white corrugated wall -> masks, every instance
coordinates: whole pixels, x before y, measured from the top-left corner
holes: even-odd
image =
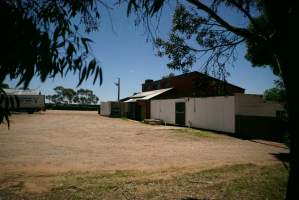
[[[188,98],[186,102],[186,126],[213,130],[234,133],[235,131],[235,113],[234,96],[229,96],[227,97],[218,97],[196,98]]]

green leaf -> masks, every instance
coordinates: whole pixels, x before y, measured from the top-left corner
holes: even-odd
[[[103,79],[102,72],[102,68],[99,69],[100,77],[100,85],[102,85]]]
[[[128,4],[127,11],[127,16],[129,16],[131,12],[132,8],[133,7],[135,11],[138,9],[138,5],[136,4],[136,0],[130,0]]]
[[[97,66],[96,72],[94,78],[93,83],[94,85],[96,81],[99,73],[99,68]]]
[[[93,42],[91,39],[82,37],[81,40],[82,44],[83,43],[86,53],[90,52],[89,51],[88,42]]]
[[[162,7],[165,0],[155,0],[153,4],[152,5],[151,9],[150,13],[151,11],[151,16],[152,16],[162,8],[160,7]]]
[[[85,66],[80,76],[80,79],[78,84],[77,87],[81,85],[86,75],[87,70]]]
[[[76,52],[74,45],[71,43],[69,43],[69,45],[67,49],[67,56],[71,57],[73,54],[74,53]]]
[[[89,76],[91,71],[92,75],[93,74],[96,66],[96,62],[95,58],[91,61],[90,62],[88,66],[86,78],[86,81]]]
[[[60,48],[64,46],[65,44],[65,42],[63,41],[59,43],[56,45],[56,48]]]
[[[78,58],[74,60],[74,64],[76,69],[80,69],[82,64],[82,57],[81,56],[79,57]]]
[[[53,35],[53,40],[56,41],[58,37],[60,32],[60,29],[61,28],[57,27],[56,28]]]
[[[100,14],[97,10],[95,13],[96,14],[96,18],[100,18]]]
[[[99,77],[100,85],[102,85],[103,81],[103,76],[101,67],[97,66],[96,72],[94,78],[93,83],[94,85],[97,80]]]

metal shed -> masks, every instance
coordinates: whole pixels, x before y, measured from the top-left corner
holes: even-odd
[[[121,102],[109,101],[107,102],[101,102],[101,107],[100,114],[104,116],[116,117],[120,117],[121,115]]]

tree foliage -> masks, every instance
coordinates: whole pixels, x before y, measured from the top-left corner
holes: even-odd
[[[9,117],[11,115],[10,111],[10,107],[11,108],[19,107],[20,103],[20,102],[17,96],[15,95],[7,95],[4,89],[9,87],[8,86],[7,84],[2,84],[0,88],[0,124],[6,121],[9,129],[10,124]]]
[[[233,34],[221,27],[216,27],[213,21],[207,17],[203,17],[199,15],[194,11],[189,11],[183,4],[178,4],[175,10],[172,23],[172,29],[168,39],[166,41],[158,37],[155,41],[159,56],[167,56],[171,59],[167,66],[172,69],[179,69],[185,72],[189,71],[197,59],[207,55],[207,59],[206,63],[203,67],[203,71],[207,73],[212,70],[215,76],[226,75],[225,64],[235,59],[235,55],[236,45],[244,41],[238,35]],[[221,73],[217,74],[219,69]]]
[[[280,76],[281,78],[281,72],[279,66],[277,62],[277,58],[273,55],[275,55],[274,49],[266,43],[259,43],[254,40],[250,39],[246,40],[247,51],[245,57],[245,58],[251,62],[253,67],[265,67],[270,66],[274,74]],[[255,22],[259,28],[259,29],[262,33],[268,37],[271,37],[275,31],[273,26],[267,17],[263,12],[260,16],[255,18]],[[251,23],[248,28],[251,32],[256,32],[256,31]]]
[[[86,89],[79,89],[76,94],[75,97],[76,99],[77,97],[77,103],[82,104],[97,104],[97,103],[99,100],[99,98],[94,94],[92,90]]]
[[[281,80],[277,80],[276,82],[275,80],[275,87],[265,90],[264,94],[264,98],[265,100],[274,101],[278,102],[285,103],[287,99],[286,98],[286,91],[283,82]]]
[[[281,73],[277,60],[277,54],[271,43],[275,41],[278,34],[272,21],[270,10],[275,6],[265,0],[260,1],[252,0],[214,0],[204,3],[198,0],[187,0],[183,1],[177,1],[172,20],[172,27],[167,39],[156,37],[154,41],[157,51],[157,56],[166,56],[171,60],[167,65],[170,69],[181,70],[184,72],[190,71],[193,65],[199,60],[204,61],[204,65],[202,67],[202,71],[224,79],[229,74],[226,69],[227,65],[232,65],[236,59],[237,47],[239,44],[246,43],[247,49],[246,58],[252,62],[253,66],[271,66],[275,75],[280,75]],[[139,20],[147,23],[152,16],[159,15],[163,7],[167,3],[174,3],[167,0],[155,0],[151,1],[143,0],[130,0],[128,4],[128,15],[132,12],[136,13]],[[240,17],[244,19],[244,26],[236,26],[221,16],[219,10],[224,7],[230,9],[234,12],[240,13]],[[291,14],[295,12],[295,7],[291,1],[287,3],[276,3],[281,6],[282,16],[287,14],[289,8]]]
[[[79,85],[92,74],[95,74],[94,83],[99,76],[101,81],[102,73],[97,61],[92,55],[89,43],[92,41],[84,36],[85,32],[97,31],[100,17],[96,2],[95,0],[76,1],[64,0],[43,1],[37,0],[4,0],[0,2],[0,23],[2,27],[0,40],[1,44],[0,65],[0,82],[2,83],[7,76],[12,79],[19,78],[18,86],[22,84],[25,89],[35,75],[43,82],[48,78],[52,78],[58,75],[65,76],[69,72],[79,72]]]
[[[175,77],[175,74],[171,72],[172,73],[170,73],[167,75],[162,76],[161,80],[162,79],[166,79],[170,78]]]
[[[88,105],[93,104],[97,104],[97,103],[99,99],[93,92],[92,90],[86,89],[78,89],[76,92],[74,89],[70,88],[65,88],[62,86],[58,86],[54,88],[54,91],[57,93],[52,95],[47,95],[46,97],[51,103],[60,104],[74,104],[72,103],[79,104]]]
[[[43,83],[46,79],[56,77],[57,75],[66,76],[69,72],[78,73],[79,77],[78,86],[93,74],[93,84],[98,80],[102,85],[102,70],[96,57],[93,56],[90,46],[91,40],[85,35],[91,32],[99,29],[100,15],[98,6],[101,5],[102,1],[92,0],[77,1],[69,0],[0,0],[0,23],[1,27],[0,44],[0,84],[2,84],[5,78],[18,79],[17,86],[27,87],[34,76],[39,78]],[[0,124],[4,119],[8,120],[9,110],[1,107],[0,116]],[[0,93],[4,98],[5,92]]]

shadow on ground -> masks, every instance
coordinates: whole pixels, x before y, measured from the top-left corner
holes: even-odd
[[[271,154],[274,156],[279,160],[280,160],[286,169],[289,169],[290,155],[289,153],[278,153],[276,154]]]

